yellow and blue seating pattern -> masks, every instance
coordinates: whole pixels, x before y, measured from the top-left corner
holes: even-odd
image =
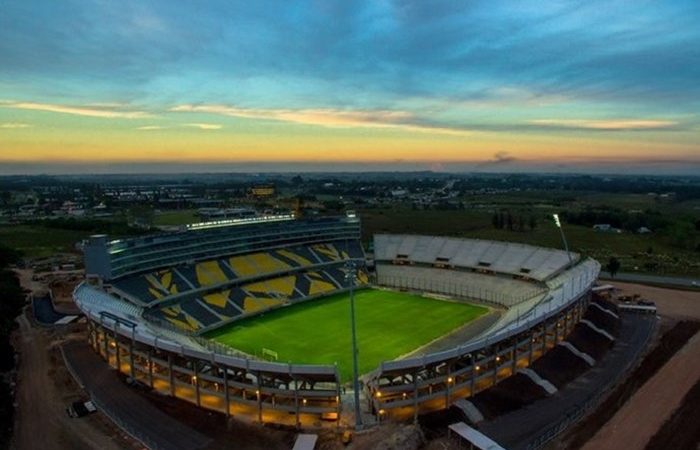
[[[313,296],[329,294],[346,286],[342,263],[349,258],[364,259],[364,254],[358,242],[337,244],[332,243],[301,245],[198,262],[120,280],[113,284],[117,289],[145,303],[156,304],[148,312],[149,316],[166,322],[181,330],[192,332],[237,317]],[[175,294],[186,294],[189,290],[222,285],[220,290],[215,289],[197,297],[184,295],[182,299],[173,304],[168,302],[159,305],[159,300]],[[359,270],[355,285],[366,284],[368,280],[364,270]],[[227,283],[242,278],[240,284]]]

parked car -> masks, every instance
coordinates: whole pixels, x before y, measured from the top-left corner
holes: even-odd
[[[76,401],[66,408],[67,414],[73,418],[77,418],[85,416],[93,413],[97,411],[96,407],[92,401]]]

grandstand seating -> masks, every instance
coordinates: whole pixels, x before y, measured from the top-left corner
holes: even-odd
[[[440,264],[463,268],[476,268],[500,273],[520,276],[539,281],[545,281],[565,269],[570,262],[567,252],[554,249],[547,249],[521,244],[480,240],[408,235],[380,235],[374,237],[375,260],[380,262],[403,261],[429,265]],[[579,255],[572,252],[571,257],[573,262],[578,261]]]
[[[427,267],[405,265],[377,264],[376,269],[378,283],[382,285],[422,290],[460,296],[497,304],[506,307],[511,307],[524,301],[543,294],[545,290],[543,286],[501,275],[487,275],[466,271],[449,270]]]
[[[185,292],[192,289],[216,285],[241,278],[262,277],[267,275],[306,267],[331,263],[339,263],[351,258],[364,260],[364,254],[358,241],[348,242],[290,246],[285,248],[252,253],[213,260],[209,260],[178,266],[174,268],[128,277],[114,281],[113,286],[129,298],[143,304],[152,303],[171,295]],[[313,280],[314,291],[324,288],[322,282],[334,283],[331,275],[331,280],[318,279]],[[288,289],[283,289],[285,296],[292,296]]]
[[[345,274],[340,267],[329,267],[262,279],[201,296],[180,301],[173,305],[156,307],[149,310],[148,317],[167,322],[179,329],[186,331],[193,332],[242,315],[252,313],[290,302],[298,301],[310,297],[333,293],[340,290],[345,286],[344,280]],[[367,284],[368,278],[364,270],[360,268],[355,283],[359,286]]]
[[[349,245],[329,243],[290,247],[214,260],[210,260],[144,275],[130,277],[113,283],[119,290],[153,305],[146,314],[150,318],[160,322],[165,322],[183,331],[194,332],[234,318],[291,302],[339,291],[346,286],[345,275],[342,263],[349,258],[364,259],[364,254],[358,242],[353,242]],[[187,291],[208,286],[217,286],[236,279],[242,279],[241,284],[224,284],[224,287],[201,294],[187,295]],[[361,264],[354,285],[368,284],[368,277]],[[162,304],[158,301],[170,294],[186,294],[173,304],[171,300]]]

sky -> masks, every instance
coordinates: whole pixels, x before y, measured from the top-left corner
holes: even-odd
[[[32,173],[345,170],[528,171],[700,174],[700,2],[696,0],[570,1],[397,1],[131,0],[0,0],[0,174]]]

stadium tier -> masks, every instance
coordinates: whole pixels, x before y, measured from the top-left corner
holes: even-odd
[[[348,288],[344,270],[347,261],[354,260],[359,268],[356,285],[366,284],[367,278],[364,268],[365,256],[359,241],[359,223],[355,217],[328,218],[299,221],[280,216],[274,217],[227,221],[189,226],[181,232],[123,240],[107,241],[105,236],[95,236],[86,247],[86,264],[88,276],[99,280],[106,291],[133,304],[144,307],[143,317],[159,325],[170,326],[187,333],[202,332],[245,316],[290,303],[322,296]]]
[[[287,215],[194,224],[178,232],[111,241],[105,236],[94,236],[85,247],[86,281],[74,291],[75,301],[88,318],[90,343],[110,365],[157,390],[227,414],[257,413],[259,420],[286,423],[292,413],[296,426],[307,415],[312,423],[329,414],[337,416],[342,412],[341,377],[334,360],[322,365],[267,362],[212,339],[211,335],[246,326],[236,321],[263,313],[253,321],[287,313],[282,307],[318,298],[318,303],[308,303],[307,312],[343,299],[334,295],[349,289],[348,269],[355,266],[353,285],[409,292],[417,302],[429,295],[432,301],[487,305],[491,319],[467,340],[455,343],[454,335],[445,341],[449,348],[430,353],[385,360],[362,378],[369,411],[379,419],[391,415],[401,417],[449,407],[455,400],[467,398],[530,365],[569,334],[582,317],[601,266],[595,261],[558,250],[509,243],[438,237],[381,234],[374,237],[374,275],[368,273],[360,241],[360,221],[353,215],[298,221]],[[262,354],[276,358],[276,351],[264,348]],[[305,321],[296,333],[303,339]],[[405,310],[394,310],[392,314],[400,318]],[[382,317],[368,317],[382,326]],[[377,301],[392,301],[378,294]],[[413,321],[406,329],[415,329]]]
[[[413,263],[431,265],[437,265],[454,268],[476,269],[482,271],[513,275],[538,281],[543,281],[555,275],[580,259],[579,255],[575,253],[568,254],[564,251],[513,243],[468,239],[407,235],[391,235],[379,234],[374,237],[375,262]]]
[[[318,253],[314,252],[307,257],[325,260],[330,257],[321,250],[324,243],[333,242],[358,241],[360,236],[359,220],[352,215],[345,217],[327,217],[300,221],[289,214],[217,221],[188,225],[178,232],[165,233],[137,238],[110,240],[104,235],[93,236],[84,248],[85,262],[90,274],[95,275],[106,281],[132,274],[152,272],[161,268],[174,266],[187,262],[198,262],[260,251],[287,247],[300,244],[320,244]],[[357,248],[346,251],[359,259],[361,252]],[[345,251],[342,247],[335,250]]]

